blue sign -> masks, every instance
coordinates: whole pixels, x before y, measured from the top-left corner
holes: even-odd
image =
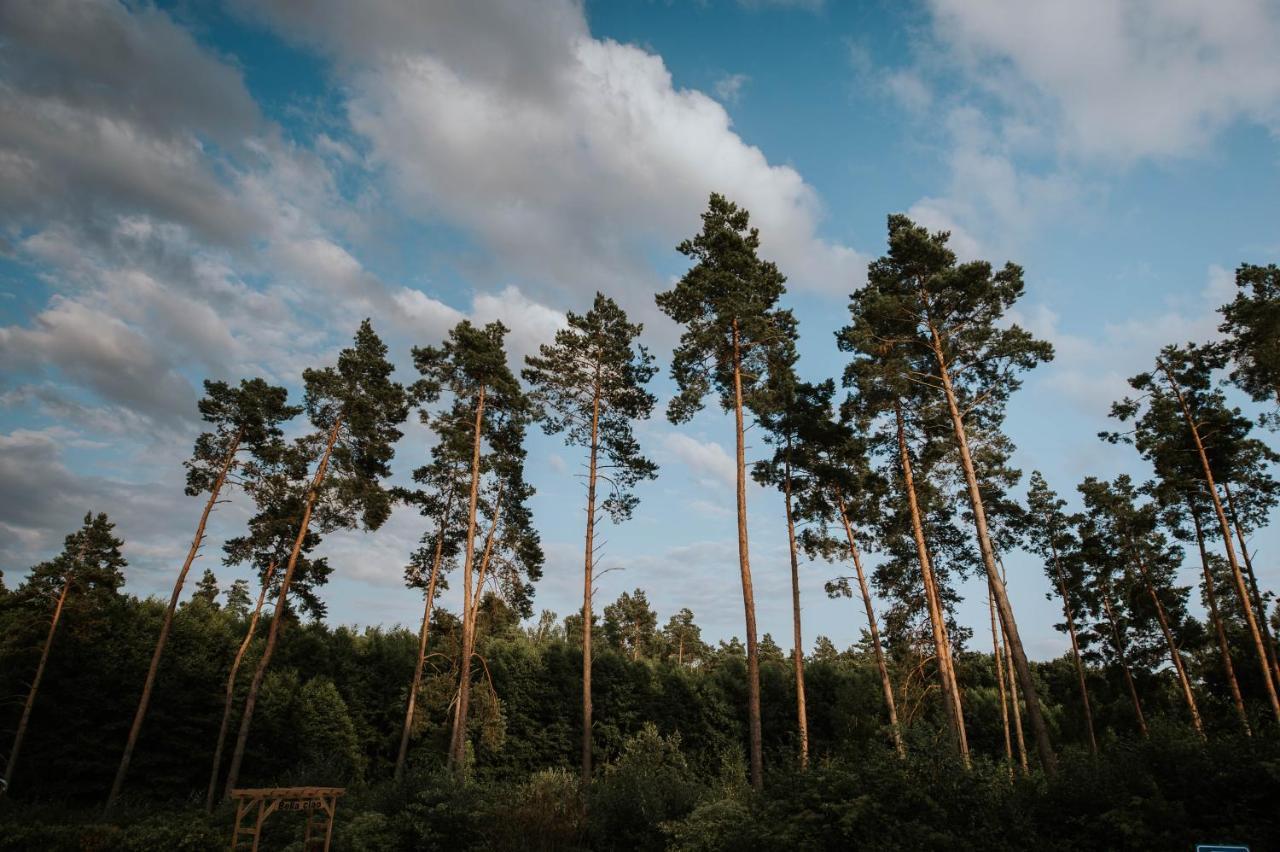
[[[1247,846],[1233,845],[1204,844],[1200,844],[1196,846],[1196,852],[1251,852]]]

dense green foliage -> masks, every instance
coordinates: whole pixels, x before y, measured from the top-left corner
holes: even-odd
[[[1191,737],[1173,681],[1165,672],[1140,673],[1140,686],[1155,733],[1149,742],[1137,741],[1122,684],[1101,668],[1088,673],[1104,753],[1095,765],[1088,759],[1069,658],[1035,666],[1056,741],[1064,747],[1063,773],[1051,783],[1037,775],[1011,783],[1000,766],[999,722],[990,656],[964,652],[958,659],[978,768],[967,774],[942,746],[942,709],[935,695],[905,690],[908,760],[898,761],[889,745],[875,664],[865,645],[837,653],[826,640],[806,662],[813,764],[807,776],[794,772],[794,685],[787,660],[761,651],[767,787],[760,795],[745,785],[745,662],[740,644],[728,643],[678,662],[670,632],[648,632],[638,655],[626,631],[598,650],[594,666],[599,764],[582,818],[577,777],[580,656],[559,625],[526,628],[492,596],[480,607],[480,648],[498,700],[478,713],[488,728],[477,744],[473,777],[463,784],[443,772],[450,681],[443,665],[425,679],[422,735],[415,740],[406,777],[399,786],[388,783],[418,637],[408,629],[335,630],[319,622],[288,622],[262,693],[244,770],[244,784],[336,783],[353,788],[339,808],[339,849],[505,848],[781,848],[1023,848],[1032,841],[1047,848],[1172,848],[1199,838],[1250,840],[1259,849],[1280,838],[1280,821],[1268,801],[1280,787],[1280,746],[1273,734],[1244,743],[1233,738],[1230,704],[1218,700],[1205,709],[1213,735],[1207,750]],[[133,709],[131,697],[114,687],[144,672],[163,607],[159,602],[110,593],[68,613],[27,743],[22,803],[4,812],[1,848],[217,848],[229,834],[229,814],[221,809],[210,821],[187,806],[201,797],[229,659],[245,625],[244,613],[198,594],[179,610],[153,709],[152,735],[142,740],[133,770],[149,782],[129,790],[117,825],[104,825],[88,815],[112,777],[116,744]],[[41,609],[17,592],[3,598],[0,629],[6,637],[24,637]],[[4,690],[16,693],[28,668],[30,643],[9,641],[0,660]],[[438,610],[429,653],[456,654],[458,619]],[[280,814],[271,825],[273,841],[283,845],[301,835],[298,820]],[[910,672],[895,669],[895,683],[909,682]]]

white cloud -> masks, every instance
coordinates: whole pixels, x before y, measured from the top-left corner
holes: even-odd
[[[744,88],[750,80],[750,76],[742,73],[724,74],[715,81],[713,88],[717,97],[725,103],[736,104],[740,99]]]
[[[353,127],[369,143],[371,162],[387,171],[405,207],[415,215],[442,216],[477,236],[497,256],[497,277],[514,276],[536,296],[570,287],[581,295],[601,289],[622,293],[625,306],[653,311],[647,296],[661,283],[649,270],[647,252],[667,250],[695,229],[710,191],[725,191],[750,210],[762,234],[763,249],[798,285],[843,294],[863,275],[864,259],[848,247],[819,236],[823,207],[813,190],[792,167],[771,165],[760,150],[747,144],[735,133],[725,108],[702,92],[677,88],[661,58],[638,47],[590,37],[578,6],[554,3],[545,18],[522,3],[434,4],[435,19],[416,4],[385,1],[359,10],[342,3],[316,3],[304,17],[282,2],[255,10],[286,34],[321,43],[341,59],[351,92],[349,110]],[[510,73],[506,56],[513,51],[529,53],[527,69]]]
[[[1048,111],[1060,131],[1059,145],[1065,156],[1125,161],[1147,156],[1180,156],[1200,152],[1217,133],[1237,120],[1261,123],[1276,129],[1280,111],[1280,9],[1268,0],[1233,0],[1212,4],[1155,0],[1086,0],[1067,4],[1010,0],[931,0],[936,38],[950,46],[981,83],[1017,109]]]
[[[1229,300],[1235,288],[1232,273],[1216,265],[1207,271],[1206,284],[1194,299],[1170,300],[1159,310],[1134,319],[1105,322],[1089,330],[1090,334],[1069,332],[1062,329],[1059,315],[1049,306],[1041,304],[1012,312],[1008,318],[1054,344],[1055,360],[1037,372],[1036,380],[1059,393],[1096,422],[1105,423],[1111,403],[1134,393],[1127,383],[1128,377],[1150,370],[1160,349],[1169,343],[1202,342],[1219,338],[1217,308]]]
[[[670,432],[664,437],[663,448],[688,469],[694,478],[715,489],[726,487],[733,488],[736,482],[736,464],[727,451],[719,444],[713,441],[702,441],[680,432]]]

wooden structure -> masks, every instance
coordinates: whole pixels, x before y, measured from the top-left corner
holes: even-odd
[[[303,850],[321,849],[326,852],[330,849],[337,799],[345,793],[345,788],[329,787],[294,787],[290,788],[266,788],[232,789],[232,797],[236,803],[236,818],[231,847],[232,852],[236,852],[242,843],[252,841],[251,852],[258,852],[261,830],[266,819],[278,810],[307,812],[307,817]],[[243,823],[246,815],[254,821],[247,828]],[[322,814],[322,820],[315,820],[317,810]]]

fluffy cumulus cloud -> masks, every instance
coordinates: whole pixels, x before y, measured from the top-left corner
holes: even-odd
[[[1276,130],[1280,117],[1280,8],[1268,0],[1231,0],[1212,4],[1155,0],[1087,0],[1070,4],[1005,0],[931,0],[937,34],[992,92],[1019,109],[1041,111],[1062,131],[1058,144],[1069,157],[1098,157],[1123,161],[1150,156],[1177,156],[1201,151],[1217,132],[1237,121],[1259,122]]]
[[[855,250],[819,236],[822,208],[816,193],[792,167],[774,165],[737,135],[723,106],[700,91],[677,88],[661,57],[638,47],[591,37],[577,3],[441,3],[433,16],[415,14],[416,4],[388,0],[365,6],[326,1],[303,9],[291,3],[253,4],[247,12],[267,19],[284,35],[319,45],[334,56],[352,90],[348,107],[353,129],[369,143],[373,165],[391,174],[401,202],[411,209],[432,211],[478,236],[495,254],[500,270],[546,292],[568,288],[580,293],[599,288],[631,294],[630,304],[648,307],[648,293],[660,282],[644,261],[647,250],[668,249],[695,228],[710,191],[730,189],[760,226],[765,250],[799,285],[844,293],[865,265]]]

